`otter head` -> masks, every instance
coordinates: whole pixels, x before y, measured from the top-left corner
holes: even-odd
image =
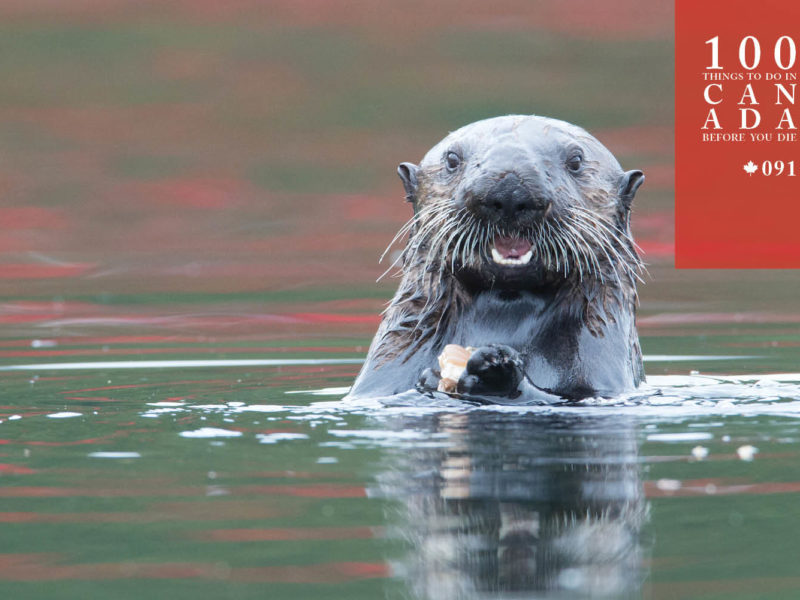
[[[450,134],[427,153],[419,165],[404,163],[397,168],[409,200],[414,204],[415,216],[410,225],[411,235],[404,256],[404,268],[420,267],[441,277],[450,274],[474,288],[537,288],[548,285],[562,286],[563,280],[611,282],[633,281],[641,267],[629,230],[631,203],[644,178],[642,171],[623,171],[615,158],[603,145],[583,129],[563,121],[535,116],[506,116],[472,123]]]

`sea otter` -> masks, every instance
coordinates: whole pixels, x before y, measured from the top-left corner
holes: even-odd
[[[631,203],[645,176],[640,170],[623,171],[616,159],[601,143],[579,126],[551,118],[513,115],[478,121],[452,132],[428,152],[418,166],[403,162],[397,169],[415,214],[397,236],[410,235],[399,260],[402,278],[397,292],[386,310],[363,367],[350,392],[352,397],[393,395],[415,388],[426,393],[436,389],[439,377],[437,358],[448,343],[468,347],[473,351],[453,393],[461,398],[483,402],[549,402],[615,395],[636,388],[644,376],[635,319],[637,300],[636,282],[643,268],[630,231]]]

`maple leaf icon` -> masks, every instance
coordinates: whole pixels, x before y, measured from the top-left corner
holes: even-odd
[[[758,170],[758,166],[751,160],[743,166],[743,169],[751,176],[753,175],[752,174]]]

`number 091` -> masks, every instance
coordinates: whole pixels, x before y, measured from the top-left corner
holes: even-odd
[[[779,176],[785,174],[788,176],[795,176],[795,170],[794,161],[785,162],[781,160],[775,161],[764,161],[761,165],[761,173],[765,176],[773,176],[771,175]]]

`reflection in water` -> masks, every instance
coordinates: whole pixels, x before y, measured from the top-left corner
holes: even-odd
[[[410,587],[419,598],[484,598],[537,590],[546,597],[583,596],[636,596],[643,578],[640,530],[648,512],[640,481],[635,427],[618,419],[556,417],[476,411],[466,414],[443,414],[407,426],[449,436],[448,444],[423,446],[391,456],[392,466],[381,482],[386,495],[400,499],[403,507],[397,528],[412,546],[403,568]]]

